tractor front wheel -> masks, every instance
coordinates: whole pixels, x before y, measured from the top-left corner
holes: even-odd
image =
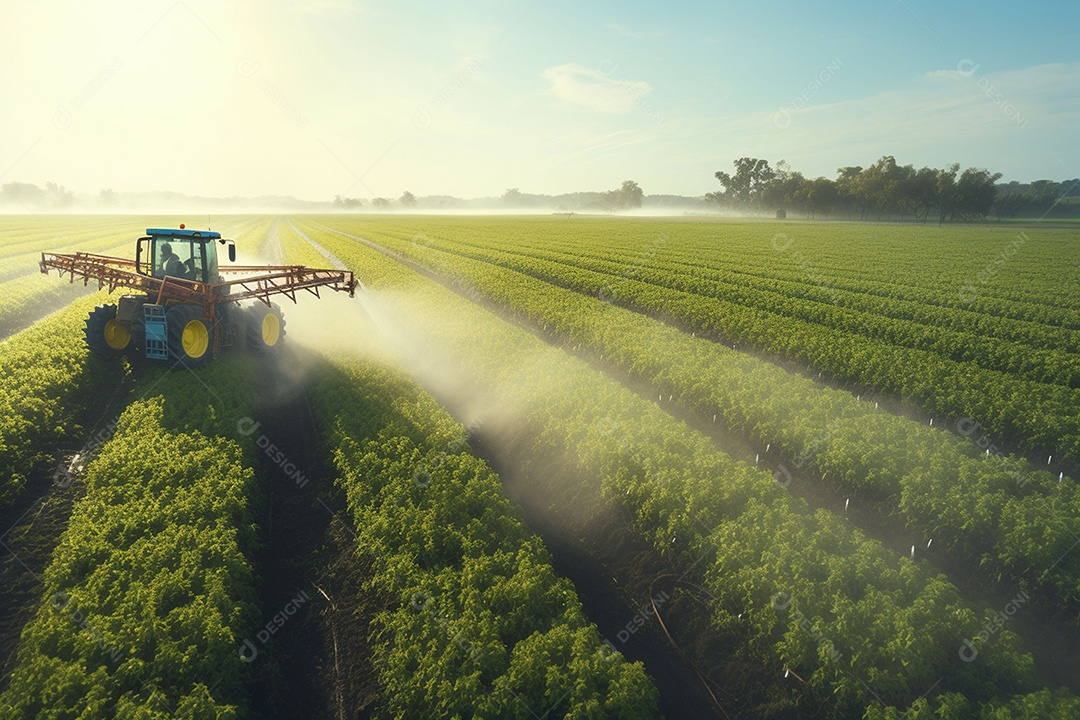
[[[102,357],[118,357],[134,349],[130,329],[116,319],[117,308],[115,304],[97,306],[90,314],[87,319],[85,329],[86,343],[91,352]]]
[[[188,305],[178,305],[169,309],[166,314],[168,333],[168,349],[175,366],[193,369],[202,367],[212,360],[215,354],[217,336],[210,321],[204,317],[200,306]]]
[[[247,325],[247,342],[249,347],[256,352],[263,353],[273,351],[281,345],[285,335],[285,321],[280,308],[276,303],[268,306],[263,303],[257,303],[248,310]]]

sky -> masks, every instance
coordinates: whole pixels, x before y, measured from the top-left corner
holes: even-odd
[[[953,162],[1003,173],[1003,180],[1068,179],[1080,177],[1080,2],[888,0],[797,2],[576,2],[548,0],[437,3],[370,0],[158,1],[0,0],[0,183],[53,181],[81,193],[167,191],[210,196],[292,195],[306,200],[402,195],[499,196],[509,188],[542,194],[611,189],[632,178],[649,194],[701,195],[718,189],[713,175],[744,155],[785,161],[808,177],[835,177],[837,167],[868,164],[890,154],[901,164],[940,167]]]

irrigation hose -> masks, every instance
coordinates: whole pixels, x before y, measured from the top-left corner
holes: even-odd
[[[689,664],[703,684],[713,701],[725,718],[731,719],[718,699],[712,688],[712,683],[707,677],[686,654],[672,636],[663,620],[655,601],[652,591],[655,581],[671,575],[665,575],[654,579],[650,585],[649,590],[650,602],[653,612],[670,643],[684,660]],[[717,688],[723,692],[723,688]]]
[[[330,622],[334,648],[334,653],[335,673],[337,680],[335,687],[338,703],[339,717],[344,720],[344,701],[342,691],[343,682],[341,676],[336,625],[335,625],[332,619]],[[336,614],[337,608],[327,593],[320,587],[316,583],[311,583],[327,601],[331,608],[332,613]]]

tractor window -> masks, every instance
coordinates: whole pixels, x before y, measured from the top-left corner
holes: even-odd
[[[155,243],[155,249],[154,276],[160,278],[167,276],[193,280],[201,280],[202,272],[202,257],[199,245],[190,240],[174,238],[156,238]]]
[[[220,282],[216,242],[210,241],[205,244],[206,253],[207,273],[204,280],[209,283],[215,283]]]

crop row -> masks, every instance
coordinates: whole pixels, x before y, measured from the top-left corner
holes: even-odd
[[[260,256],[263,250],[272,237],[272,230],[278,224],[278,220],[268,217],[253,217],[251,218],[230,218],[226,226],[213,228],[221,231],[223,236],[234,240],[238,258],[237,262],[243,264],[258,264],[256,258]],[[221,258],[225,257],[223,250],[219,249],[219,254]],[[228,264],[223,258],[220,265],[224,266]]]
[[[39,274],[26,276],[0,283],[0,293],[6,299],[0,309],[0,340],[32,325],[50,312],[78,298],[86,295],[87,289],[80,283],[71,285],[66,278],[61,280],[54,276],[48,277]],[[91,290],[97,290],[92,285]]]
[[[536,429],[540,452],[561,448],[571,453],[577,465],[574,487],[563,488],[577,505],[599,501],[624,506],[634,518],[633,528],[661,553],[694,558],[713,599],[708,608],[714,626],[737,637],[748,656],[762,658],[764,673],[790,668],[806,681],[805,688],[788,694],[788,702],[827,708],[832,716],[850,716],[884,697],[886,704],[905,706],[925,694],[961,693],[969,709],[1012,702],[1012,696],[1034,690],[1030,657],[1017,651],[1015,636],[1006,629],[978,641],[978,664],[962,662],[957,653],[988,622],[963,604],[955,587],[907,559],[896,556],[827,513],[811,514],[766,474],[717,452],[708,440],[606,377],[559,353],[377,253],[330,233],[312,231],[312,235],[375,288],[400,288],[395,304],[381,303],[381,313],[398,328],[412,328],[480,387],[498,388],[500,404],[523,409],[522,420]]]
[[[934,230],[896,226],[886,228],[828,224],[792,225],[785,223],[689,223],[651,220],[621,221],[617,227],[609,220],[580,220],[570,223],[518,218],[502,224],[508,235],[519,233],[530,239],[529,245],[609,258],[608,252],[632,258],[652,249],[660,260],[768,278],[778,276],[791,280],[856,290],[872,287],[879,295],[1075,328],[1080,327],[1080,298],[1060,292],[1067,268],[1046,269],[1046,257],[1070,257],[1075,251],[1069,231],[1046,228],[1024,230],[978,227]],[[490,230],[483,226],[498,221],[474,220],[474,230]],[[960,292],[970,281],[975,297]],[[450,227],[449,223],[432,220],[431,225]]]
[[[555,575],[540,539],[527,532],[491,467],[471,454],[465,429],[404,374],[371,361],[339,354],[323,365],[316,391],[318,422],[345,491],[363,557],[373,558],[374,574],[367,589],[374,597],[388,597],[392,605],[377,618],[377,653],[386,716],[597,717],[654,717],[657,693],[640,665],[596,651],[601,644],[595,627],[586,619],[571,584]],[[330,263],[290,225],[279,225],[279,239],[285,261],[317,266]],[[350,334],[362,334],[362,327],[353,327]]]
[[[534,251],[561,253],[565,256],[624,260],[629,268],[659,261],[685,272],[715,272],[746,285],[777,280],[803,286],[800,292],[812,297],[833,299],[835,291],[850,291],[853,308],[863,301],[874,304],[880,299],[906,301],[908,307],[964,311],[966,317],[1004,318],[1080,330],[1080,298],[1060,291],[1068,276],[1064,266],[1047,268],[1045,257],[1067,258],[1074,252],[1068,232],[1045,229],[1030,232],[1028,241],[989,276],[979,275],[1013,233],[983,228],[951,228],[938,238],[922,229],[889,228],[886,239],[866,238],[859,227],[846,225],[789,226],[785,224],[684,223],[661,220],[577,220],[571,223],[533,218],[451,220],[432,218],[387,221],[356,218],[353,224],[367,228],[400,231],[422,242],[429,236],[450,238],[480,247],[494,247],[528,254]],[[970,281],[975,293],[960,293]]]
[[[234,717],[241,713],[247,670],[236,654],[237,639],[253,618],[253,577],[244,553],[255,541],[248,513],[253,486],[249,460],[237,444],[208,437],[232,429],[224,418],[254,404],[253,376],[239,364],[222,361],[203,379],[157,367],[134,391],[154,399],[135,401],[116,424],[108,424],[95,460],[86,466],[85,496],[77,501],[66,532],[61,536],[43,578],[44,598],[20,640],[16,668],[0,703],[4,717]],[[1,489],[5,505],[16,496],[28,473],[75,433],[74,419],[83,413],[91,398],[105,399],[121,379],[115,365],[89,359],[81,333],[87,312],[108,297],[97,292],[0,344],[0,396],[4,421],[0,433],[0,464],[9,483]]]
[[[503,492],[498,476],[469,450],[465,430],[408,378],[367,361],[340,359],[325,369],[317,388],[317,417],[333,457],[355,526],[360,555],[373,560],[373,576],[365,591],[388,600],[388,607],[375,618],[376,660],[385,702],[380,712],[386,717],[543,717],[654,718],[658,695],[641,665],[605,654],[597,628],[586,619],[571,583],[556,575],[540,539],[529,533]]]
[[[943,280],[898,292],[890,282],[890,276],[878,270],[872,279],[847,279],[837,276],[838,265],[830,263],[827,268],[809,261],[793,238],[781,233],[775,243],[763,243],[774,252],[764,255],[745,252],[721,264],[708,259],[708,248],[685,247],[679,226],[662,227],[651,237],[633,235],[633,243],[612,238],[565,237],[552,227],[541,226],[542,234],[527,234],[526,226],[501,227],[499,232],[480,221],[447,223],[425,219],[422,233],[402,227],[390,228],[410,234],[422,243],[445,238],[471,250],[492,250],[606,271],[615,265],[617,274],[630,270],[663,267],[663,280],[713,284],[780,294],[786,298],[798,298],[918,324],[1018,342],[1036,348],[1072,350],[1080,340],[1076,327],[1080,327],[1080,313],[1070,320],[1057,301],[1051,308],[1060,314],[1048,319],[1052,324],[1007,318],[997,306],[984,311],[973,306],[979,299],[961,299],[955,287],[951,292],[937,289]],[[1016,303],[1010,299],[1009,309],[1016,310]]]
[[[729,342],[736,341],[810,366],[831,377],[894,394],[920,404],[930,415],[976,418],[998,444],[1013,444],[1025,449],[1040,448],[1069,461],[1080,459],[1080,389],[1036,383],[1006,373],[948,360],[933,353],[890,345],[809,322],[791,319],[734,303],[656,286],[636,279],[641,269],[632,265],[620,276],[519,258],[504,260],[506,266],[584,294],[611,299],[617,303],[654,316],[673,319],[683,327]],[[402,239],[402,234],[366,230],[373,238],[415,251],[425,245]]]
[[[135,400],[120,417],[114,434],[86,469],[84,496],[78,500],[43,577],[44,597],[36,613],[23,630],[11,683],[0,700],[5,717],[230,718],[241,716],[249,668],[237,654],[238,641],[256,622],[254,573],[245,555],[255,540],[250,511],[254,475],[244,449],[234,441],[215,436],[229,424],[223,416],[252,407],[257,396],[252,373],[240,362],[221,360],[197,379],[189,373],[152,372],[135,390],[152,398]]]
[[[107,254],[123,250],[126,255],[128,251],[124,243],[131,243],[133,249],[133,239],[129,237],[130,233],[109,232],[109,233],[96,236],[90,240],[74,243],[55,243],[49,246],[45,251],[50,252],[65,252],[78,251]],[[33,251],[8,257],[0,261],[0,281],[5,281],[40,272],[41,251]]]
[[[985,453],[971,440],[874,409],[874,405],[713,342],[685,334],[649,318],[503,268],[401,243],[397,248],[415,260],[446,270],[504,308],[511,315],[531,322],[651,383],[658,392],[677,397],[680,403],[703,415],[718,414],[730,426],[787,452],[799,466],[809,466],[850,493],[882,499],[887,511],[899,514],[913,529],[956,551],[992,580],[1006,575],[1021,588],[1054,595],[1060,604],[1080,607],[1080,553],[1070,553],[1080,529],[1080,494],[1071,479],[1066,483],[1045,471],[1032,471],[1024,462]],[[780,467],[777,476],[785,483],[794,468]]]
[[[450,247],[473,258],[530,268],[531,272],[557,272],[560,266],[576,267],[611,277],[605,295],[617,302],[624,276],[659,287],[724,301],[862,336],[889,344],[929,351],[945,358],[1011,373],[1038,382],[1077,387],[1080,383],[1080,359],[1073,352],[1080,343],[1080,332],[1071,329],[997,317],[955,308],[945,309],[908,301],[888,300],[868,294],[873,285],[867,282],[856,291],[807,282],[807,276],[793,280],[777,277],[762,277],[687,265],[656,257],[635,264],[635,257],[611,253],[599,258],[588,252],[552,252],[530,247],[519,239],[515,248],[506,240],[479,248],[476,240],[453,239]],[[426,238],[440,246],[442,238]]]
[[[317,250],[305,237],[301,237],[292,224],[283,222],[278,227],[278,236],[283,256],[287,262],[305,265],[311,267],[329,267],[328,259]]]
[[[29,224],[21,222],[19,218],[0,218],[0,259],[4,262],[16,257],[58,250],[96,241],[116,235],[131,224],[131,219],[103,216],[53,216],[47,217],[35,216]]]
[[[89,360],[83,337],[83,322],[96,303],[104,302],[106,295],[99,293],[73,303],[69,307],[0,343],[0,484],[0,509],[6,508],[19,495],[31,470],[51,458],[61,440],[76,431],[76,422],[92,398],[111,391],[119,381],[119,375]]]

